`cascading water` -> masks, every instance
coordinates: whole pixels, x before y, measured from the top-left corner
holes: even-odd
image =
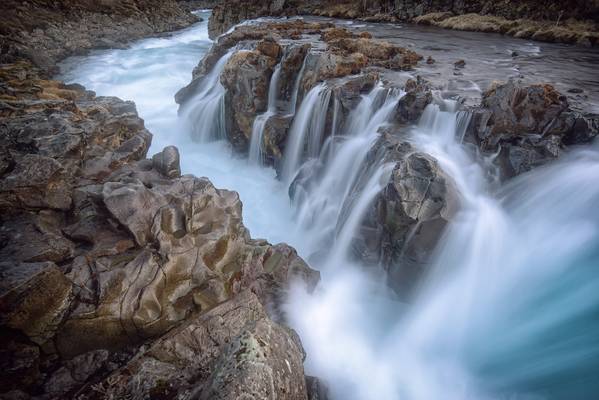
[[[387,123],[392,115],[398,101],[403,93],[397,90],[385,89],[380,83],[368,95],[364,96],[351,116],[347,125],[347,133],[338,137],[339,141],[330,143],[331,149],[323,148],[323,156],[332,155],[326,162],[322,176],[301,193],[297,194],[298,221],[301,228],[309,233],[310,241],[314,248],[325,242],[329,242],[334,238],[342,210],[361,170],[365,168],[364,161],[370,149],[378,137],[378,129]],[[373,173],[377,175],[382,173],[378,170],[387,168],[380,166]]]
[[[235,50],[231,50],[221,57],[209,73],[204,77],[192,98],[186,102],[180,111],[181,118],[188,124],[187,131],[191,132],[192,138],[197,141],[204,142],[211,140],[222,139],[225,137],[225,124],[224,105],[225,89],[220,82],[220,77],[226,63]]]
[[[314,296],[295,290],[288,307],[292,325],[299,332],[307,354],[306,373],[318,376],[330,386],[332,400],[527,399],[591,399],[598,392],[599,282],[597,270],[599,254],[599,147],[577,150],[551,166],[534,170],[500,189],[488,182],[486,167],[460,143],[467,115],[457,112],[457,103],[439,100],[428,108],[410,137],[417,147],[435,157],[461,193],[462,205],[435,252],[430,275],[412,305],[401,304],[386,287],[382,272],[355,265],[347,258],[347,248],[366,207],[386,181],[389,165],[377,165],[343,219],[339,215],[356,180],[355,173],[381,125],[390,118],[400,94],[377,88],[364,97],[343,127],[335,122],[325,146],[320,150],[324,133],[313,131],[325,121],[332,95],[323,84],[305,95],[295,118],[296,143],[286,178],[290,182],[304,160],[318,157],[323,168],[314,186],[295,200],[296,211],[290,208],[286,186],[275,180],[274,170],[250,165],[232,156],[225,143],[190,143],[191,130],[177,115],[173,94],[188,82],[190,72],[209,45],[205,21],[173,37],[144,40],[128,49],[104,51],[73,59],[66,67],[65,80],[82,83],[102,95],[115,95],[136,101],[139,112],[154,135],[152,153],[171,143],[180,148],[183,172],[211,178],[216,186],[239,191],[244,204],[244,222],[255,236],[291,243],[305,257],[324,248],[330,255],[314,267],[323,267],[323,279]],[[219,73],[215,72],[227,60],[221,59],[197,93],[187,112],[199,129],[214,138],[222,134]],[[320,152],[308,154],[308,138]],[[332,114],[340,112],[334,100]],[[322,229],[328,237],[337,239],[322,240]],[[300,92],[297,77],[294,92]]]
[[[303,158],[314,158],[318,156],[324,133],[327,114],[331,97],[331,90],[323,83],[316,86],[309,91],[304,98],[297,113],[294,118],[287,141],[283,164],[282,176],[284,181],[290,183],[298,170]]]
[[[263,138],[265,126],[269,118],[276,114],[277,110],[277,106],[279,85],[279,79],[281,71],[281,65],[278,64],[273,73],[269,84],[268,103],[268,107],[266,112],[256,117],[253,124],[252,132],[250,142],[249,154],[248,156],[251,163],[256,164],[261,164],[263,160]]]

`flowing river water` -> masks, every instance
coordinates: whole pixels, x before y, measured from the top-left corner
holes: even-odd
[[[299,332],[307,353],[306,372],[328,382],[333,400],[416,399],[593,399],[599,392],[599,149],[595,143],[569,152],[557,162],[524,175],[499,188],[489,181],[485,165],[476,160],[461,142],[465,119],[451,100],[440,100],[429,106],[410,135],[415,146],[435,157],[460,190],[462,206],[436,249],[430,275],[412,304],[404,305],[386,288],[381,272],[353,265],[346,251],[364,211],[389,177],[389,165],[377,165],[346,216],[339,215],[366,153],[402,93],[377,87],[362,99],[350,122],[346,140],[318,153],[326,166],[318,186],[289,200],[288,182],[302,162],[289,145],[282,180],[276,179],[275,170],[260,166],[260,152],[254,144],[249,160],[234,153],[223,140],[209,141],[197,135],[219,130],[221,88],[216,73],[200,90],[192,107],[179,113],[173,95],[190,81],[192,69],[212,45],[207,34],[208,11],[198,12],[205,21],[170,36],[143,40],[126,49],[98,51],[82,57],[73,57],[62,63],[63,80],[82,84],[100,94],[134,101],[149,130],[154,134],[151,155],[169,144],[180,149],[182,172],[210,178],[216,186],[238,191],[243,202],[244,222],[254,237],[292,244],[305,259],[322,272],[322,283],[313,295],[293,289],[288,306],[291,325]],[[423,29],[430,50],[440,55],[463,44],[468,54],[478,54],[474,64],[481,64],[472,75],[453,77],[447,91],[477,92],[489,81],[521,69],[533,69],[565,90],[573,84],[585,88],[584,107],[595,112],[598,82],[593,77],[593,65],[599,65],[599,53],[554,45],[545,45],[487,34],[492,51],[471,47],[478,34],[452,33],[446,38],[437,30]],[[320,134],[318,105],[329,100],[326,87],[316,87],[299,103],[289,139],[304,146]],[[417,41],[417,30],[379,24],[367,26],[381,35]],[[559,73],[550,68],[561,60],[574,60],[570,74]],[[441,79],[442,71],[429,67],[423,74]],[[325,246],[330,248],[326,257],[313,257]],[[484,75],[485,68],[495,62],[496,68]],[[271,101],[267,113],[276,111],[275,101]],[[510,51],[525,57],[515,62]],[[253,129],[260,132],[260,117]],[[492,58],[499,53],[503,61]]]

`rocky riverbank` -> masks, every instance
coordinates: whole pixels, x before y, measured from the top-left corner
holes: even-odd
[[[4,398],[150,398],[197,393],[198,398],[232,399],[244,394],[258,396],[271,389],[271,381],[277,382],[276,392],[288,399],[306,399],[302,347],[294,332],[274,321],[285,321],[279,305],[291,281],[301,281],[313,289],[319,278],[290,247],[251,239],[241,220],[241,203],[236,192],[216,189],[207,179],[180,175],[178,150],[171,146],[147,160],[146,155],[152,137],[135,111],[134,104],[114,98],[98,97],[81,87],[43,79],[39,71],[27,62],[1,66],[0,117],[1,162],[0,167],[0,245],[2,286],[0,296],[3,372],[0,385]]]
[[[356,1],[266,1],[224,0],[214,8],[209,27],[210,37],[216,37],[243,20],[266,16],[312,15],[377,22],[410,22],[437,26],[450,29],[500,33],[512,36],[542,41],[594,46],[599,43],[599,6],[598,2],[578,1],[565,3],[558,1],[546,1],[541,8],[537,2],[532,0],[499,2],[486,0],[480,0],[464,2],[444,1],[424,1],[420,2],[406,1],[376,1],[372,2]]]
[[[165,32],[169,32],[183,28],[197,21],[197,17],[185,10],[175,1],[150,0],[144,1],[78,1],[70,0],[48,1],[44,0],[22,1],[7,0],[0,3],[0,63],[12,62],[21,58],[31,60],[34,64],[51,73],[56,73],[56,63],[69,55],[82,54],[90,49],[103,48],[118,48],[133,40]]]

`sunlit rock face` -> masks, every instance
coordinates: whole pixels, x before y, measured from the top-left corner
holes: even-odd
[[[237,333],[227,332],[230,340],[258,342],[270,347],[250,356],[273,363],[273,377],[290,383],[284,390],[292,398],[305,398],[301,346],[292,332],[269,319],[286,320],[280,305],[290,282],[299,280],[313,289],[320,276],[308,266],[290,246],[251,239],[242,221],[242,205],[236,192],[216,189],[208,179],[180,174],[178,149],[171,146],[149,159],[145,158],[152,137],[131,103],[114,98],[98,97],[80,87],[40,79],[35,68],[26,63],[3,66],[1,72],[5,85],[1,112],[4,167],[0,179],[0,239],[2,259],[1,328],[9,344],[5,359],[17,368],[2,381],[2,390],[18,389],[61,397],[80,387],[92,376],[95,380],[129,358],[140,344],[153,340],[190,318],[194,318],[229,300],[245,306],[247,295],[255,308],[241,324],[257,323]],[[261,373],[254,361],[246,369],[231,365],[229,374],[250,390],[249,382]],[[57,373],[47,375],[40,368],[48,362]],[[226,377],[214,376],[210,385],[222,385]],[[223,349],[222,364],[235,354]],[[209,392],[207,381],[194,384]],[[217,319],[227,321],[226,313]],[[264,385],[251,389],[260,392]],[[77,371],[82,365],[88,372]]]

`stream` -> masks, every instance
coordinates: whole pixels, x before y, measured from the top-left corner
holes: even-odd
[[[356,266],[347,254],[352,235],[364,211],[389,178],[390,166],[381,162],[373,171],[347,215],[340,215],[367,152],[402,93],[376,86],[370,94],[364,95],[351,118],[346,140],[324,154],[325,171],[317,188],[289,200],[288,185],[302,164],[296,150],[319,140],[322,103],[327,101],[327,88],[319,84],[298,104],[289,140],[297,143],[286,150],[282,179],[278,180],[274,169],[259,165],[260,151],[254,146],[248,159],[234,153],[225,141],[196,137],[199,131],[219,129],[219,75],[201,89],[195,109],[179,111],[173,95],[190,81],[191,72],[212,44],[207,33],[208,9],[197,12],[205,20],[172,35],[135,42],[127,49],[103,50],[65,60],[61,65],[63,81],[80,83],[98,94],[134,101],[153,138],[150,155],[171,144],[180,148],[182,172],[207,177],[218,187],[238,191],[243,202],[244,223],[253,237],[291,244],[323,277],[314,295],[293,289],[287,309],[292,327],[298,331],[306,351],[305,374],[319,377],[329,386],[332,400],[425,399],[590,399],[599,392],[599,149],[597,143],[572,150],[557,162],[521,176],[500,187],[490,182],[486,168],[461,142],[465,122],[454,101],[440,99],[428,106],[420,121],[409,133],[416,148],[433,156],[455,183],[461,195],[461,206],[436,249],[430,273],[412,304],[405,305],[386,286],[380,271]],[[571,98],[592,113],[599,111],[599,84],[594,74],[599,61],[599,52],[558,45],[547,45],[495,35],[434,30],[430,28],[338,22],[359,29],[373,30],[383,37],[393,36],[416,43],[421,33],[429,45],[413,45],[419,51],[430,50],[439,63],[462,46],[467,50],[459,56],[471,63],[473,72],[447,79],[454,71],[428,65],[422,72],[427,78],[448,81],[446,91],[478,95],[491,81],[516,74],[556,81],[559,91],[581,86],[586,92]],[[573,69],[556,71],[555,66],[566,64]],[[269,112],[274,112],[275,102],[269,102]],[[325,153],[314,147],[315,156]]]

